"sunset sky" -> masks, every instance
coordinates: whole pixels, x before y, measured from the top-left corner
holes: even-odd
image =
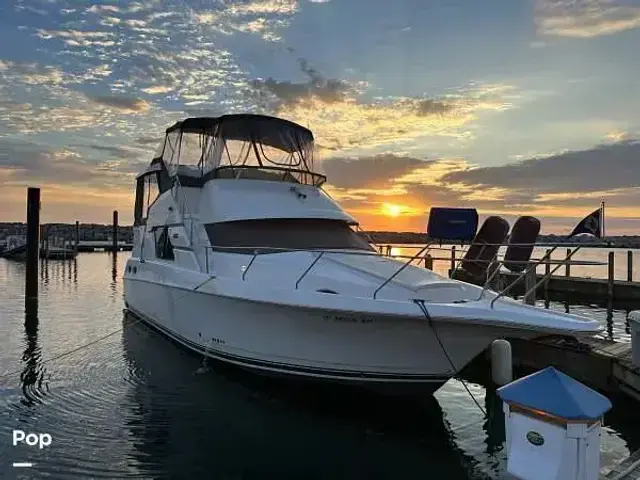
[[[321,170],[329,176],[327,191],[370,230],[424,231],[430,206],[475,206],[481,214],[500,214],[511,220],[522,213],[540,216],[543,233],[567,233],[584,216],[606,201],[607,234],[640,233],[640,0],[235,0],[144,0],[140,1],[4,0],[0,4],[0,182],[2,189],[0,221],[25,221],[25,186],[42,187],[42,222],[109,222],[112,210],[119,209],[122,223],[131,223],[134,174],[148,163],[166,127],[183,117],[245,112],[277,115],[311,127],[317,140]]]

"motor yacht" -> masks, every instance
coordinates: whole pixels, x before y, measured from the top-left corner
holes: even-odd
[[[169,127],[151,163],[136,179],[133,251],[124,271],[124,298],[128,310],[175,341],[207,357],[263,373],[395,389],[407,387],[433,392],[498,338],[531,338],[552,334],[577,336],[590,335],[602,330],[597,321],[526,305],[486,287],[442,276],[426,268],[380,254],[359,230],[358,221],[339,206],[322,187],[327,178],[314,169],[314,136],[309,129],[283,119],[259,115],[239,114],[216,117],[187,118]]]

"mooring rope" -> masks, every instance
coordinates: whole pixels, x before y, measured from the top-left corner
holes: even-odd
[[[436,329],[433,321],[425,305],[424,304],[424,300],[418,299],[412,300],[418,305],[429,324],[435,335],[436,339],[440,346],[453,371],[454,375],[456,372],[456,367],[448,353]],[[488,416],[484,408],[480,404],[470,390],[464,379],[460,378],[459,380],[475,404],[484,416],[488,418]]]
[[[68,356],[79,351],[96,344],[122,331],[127,327],[129,327],[141,321],[138,317],[136,320],[130,323],[96,339],[55,356],[41,361],[40,363],[43,364],[52,362]],[[22,373],[23,369],[18,370],[7,373],[0,375],[0,379],[8,377],[14,375]],[[124,311],[127,312],[126,308]]]

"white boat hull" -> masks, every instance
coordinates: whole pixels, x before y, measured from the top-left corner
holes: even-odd
[[[125,296],[128,310],[171,338],[192,350],[208,357],[264,373],[390,388],[416,387],[434,391],[485,349],[495,339],[505,335],[505,329],[487,326],[482,328],[434,320],[432,325],[424,318],[376,317],[362,321],[363,317],[326,311],[290,307],[230,298],[145,280],[125,278]]]

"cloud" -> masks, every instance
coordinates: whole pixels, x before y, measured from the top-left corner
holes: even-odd
[[[270,78],[250,81],[246,97],[261,106],[263,110],[310,127],[319,139],[319,146],[322,152],[350,151],[380,147],[430,136],[448,136],[460,139],[471,137],[471,132],[466,128],[481,111],[499,111],[511,108],[512,104],[506,99],[515,97],[512,93],[513,87],[506,85],[471,85],[437,100],[423,97],[377,97],[365,99],[364,95],[368,86],[367,82],[350,82],[324,76],[304,59],[299,59],[300,70],[308,79],[302,82],[280,81]]]
[[[137,144],[145,146],[152,145],[156,146],[159,145],[162,139],[161,137],[140,137],[135,140]]]
[[[233,34],[235,32],[252,33],[261,36],[264,40],[276,42],[282,40],[279,31],[289,25],[290,18],[298,11],[298,0],[254,0],[247,2],[222,3],[222,8],[215,10],[194,11],[192,17],[196,24],[206,26],[227,35]]]
[[[12,141],[5,139],[0,139],[0,169],[7,177],[4,183],[8,185],[24,182],[41,182],[74,184],[79,183],[84,184],[93,182],[96,178],[94,167],[88,163],[75,151],[65,148],[55,150],[22,142]]]
[[[111,186],[130,190],[135,175],[148,164],[144,153],[131,147],[98,145],[72,145],[56,149],[42,145],[4,138],[0,138],[0,176],[3,180],[3,185],[12,186],[24,186],[28,184],[37,184],[41,186],[61,185],[72,186],[82,186],[99,189]]]
[[[622,142],[615,144],[598,146],[590,150],[564,153],[543,158],[532,158],[508,165],[480,168],[474,167],[462,158],[429,160],[389,154],[351,159],[335,158],[325,160],[322,165],[328,177],[327,191],[351,212],[369,225],[380,225],[390,204],[401,215],[403,228],[414,229],[420,225],[429,208],[433,206],[474,207],[484,214],[499,214],[513,219],[516,215],[529,214],[558,219],[579,217],[597,206],[602,199],[606,200],[608,216],[614,218],[637,217],[637,205],[640,200],[640,178],[637,173],[636,160],[640,152],[640,142]],[[562,223],[559,219],[555,225]]]
[[[149,110],[149,102],[144,100],[114,95],[94,95],[89,97],[93,102],[110,107],[112,107],[121,112],[143,112]]]
[[[11,80],[17,77],[26,84],[33,85],[59,85],[64,83],[67,77],[64,72],[57,67],[53,66],[41,65],[35,63],[17,62],[6,61],[0,60],[0,76],[4,79]]]
[[[541,34],[553,36],[584,38],[590,38],[603,35],[609,35],[640,27],[640,6],[634,5],[618,0],[538,0],[535,9],[535,17],[538,30]]]
[[[625,141],[608,145],[601,145],[589,150],[567,152],[542,158],[534,158],[502,166],[478,168],[469,168],[448,174],[444,180],[454,183],[459,183],[472,187],[493,187],[524,190],[540,193],[556,193],[601,191],[640,186],[640,178],[638,174],[638,158],[640,158],[640,141]]]
[[[450,112],[455,108],[454,105],[450,104],[440,101],[432,99],[426,99],[419,102],[416,107],[416,113],[421,116],[438,115],[443,115]]]
[[[371,157],[359,158],[330,158],[322,162],[322,167],[332,186],[345,189],[380,188],[391,185],[395,179],[411,172],[426,164],[426,161],[415,158],[398,156],[391,154],[382,154]]]
[[[97,13],[110,12],[115,13],[120,11],[119,7],[115,5],[103,5],[95,4],[86,10],[91,13]]]
[[[66,45],[74,47],[80,46],[85,47],[99,46],[108,47],[116,45],[114,33],[102,31],[80,30],[71,29],[69,30],[53,30],[37,29],[37,36],[42,39],[47,40],[57,38],[62,39]]]
[[[76,144],[70,146],[73,147],[88,148],[103,154],[108,154],[109,156],[121,159],[126,159],[131,158],[140,153],[135,151],[129,147],[125,147],[110,145],[101,145],[95,144],[93,145]]]
[[[337,79],[328,79],[315,69],[311,67],[306,59],[302,58],[298,60],[301,71],[308,77],[308,82],[296,83],[289,81],[278,81],[270,77],[266,80],[256,79],[249,84],[258,94],[255,101],[264,102],[269,100],[265,94],[271,94],[277,104],[289,105],[317,100],[327,103],[344,101],[349,93],[355,93],[355,86]]]

